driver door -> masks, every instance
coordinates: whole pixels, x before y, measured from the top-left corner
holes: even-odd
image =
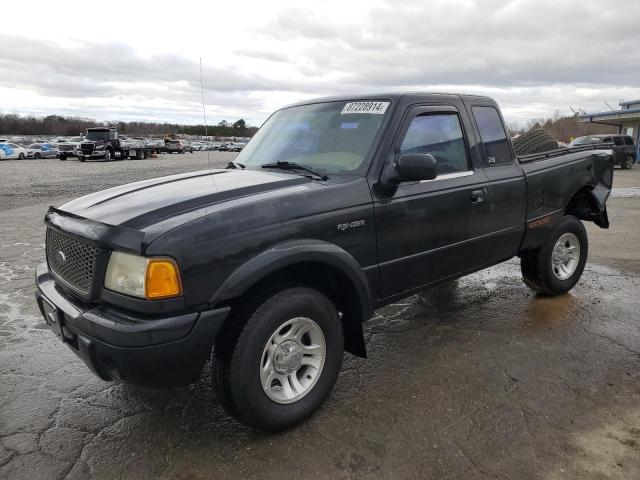
[[[488,179],[482,169],[474,169],[470,161],[469,146],[463,114],[454,106],[417,106],[408,112],[388,160],[392,163],[402,153],[428,153],[436,157],[439,175],[433,180],[401,183],[390,196],[375,201],[381,299],[397,295],[473,269],[483,262],[482,248],[488,247],[488,240],[482,236],[488,226],[491,204],[485,185]]]

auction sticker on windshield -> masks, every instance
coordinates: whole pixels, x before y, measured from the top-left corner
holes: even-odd
[[[350,102],[345,105],[340,114],[361,114],[365,113],[372,114],[384,114],[390,102],[370,101],[365,101],[361,102]]]

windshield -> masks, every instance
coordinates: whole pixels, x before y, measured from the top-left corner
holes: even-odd
[[[69,139],[69,142],[80,142],[82,141],[82,137],[73,137]]]
[[[350,174],[362,174],[366,169],[365,159],[372,147],[377,134],[388,110],[389,102],[381,101],[342,102],[321,103],[288,108],[278,111],[270,117],[236,158],[237,163],[250,167],[258,167],[267,163],[284,162],[296,163],[331,174],[345,173]]]
[[[108,140],[109,138],[109,131],[92,131],[88,130],[86,135],[86,139],[89,140]]]
[[[599,138],[586,136],[582,136],[575,139],[569,144],[572,145],[583,145],[597,143],[601,141],[601,139]]]

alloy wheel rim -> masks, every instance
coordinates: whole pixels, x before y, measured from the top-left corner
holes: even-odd
[[[553,249],[551,262],[552,270],[556,278],[560,280],[566,280],[573,275],[577,268],[580,258],[580,243],[578,237],[573,233],[568,232],[560,236],[556,242]]]
[[[324,335],[318,324],[308,317],[296,317],[285,322],[272,333],[265,345],[260,361],[260,379],[263,390],[268,397],[276,403],[285,404],[296,402],[308,394],[316,384],[322,372],[326,356],[326,344]]]

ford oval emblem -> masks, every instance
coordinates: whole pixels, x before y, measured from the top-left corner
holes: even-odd
[[[55,257],[59,265],[63,265],[66,263],[67,259],[64,253],[65,252],[59,251],[57,253],[56,251]]]

